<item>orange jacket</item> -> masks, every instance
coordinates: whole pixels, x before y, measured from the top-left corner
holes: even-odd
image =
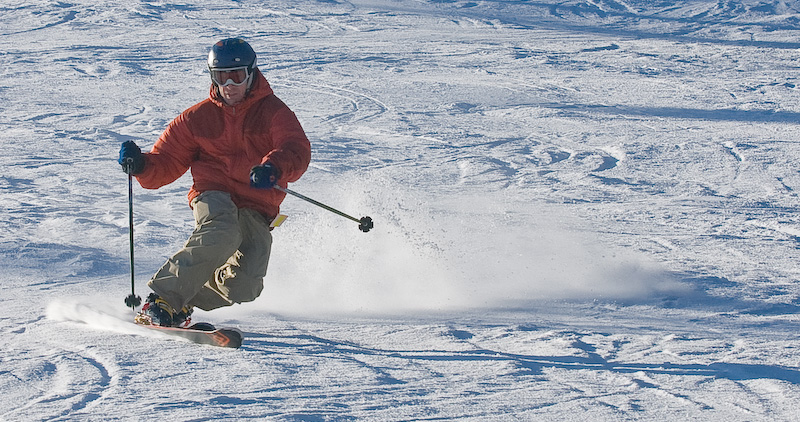
[[[310,143],[295,115],[273,92],[264,76],[257,69],[253,76],[254,80],[249,94],[243,102],[233,107],[224,104],[218,94],[216,87],[212,85],[209,98],[189,108],[172,121],[157,141],[150,152],[145,154],[146,164],[143,172],[136,176],[141,186],[148,189],[156,189],[175,181],[191,168],[194,183],[188,194],[190,202],[202,192],[216,190],[228,192],[238,208],[250,208],[258,211],[271,221],[277,214],[285,194],[275,189],[264,190],[250,187],[249,173],[252,167],[268,162],[280,171],[279,185],[284,187],[300,178],[309,165],[311,153]]]

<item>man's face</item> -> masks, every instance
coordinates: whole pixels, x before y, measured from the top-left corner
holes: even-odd
[[[240,85],[227,85],[218,88],[222,97],[226,104],[233,106],[239,104],[244,100],[247,89],[247,84]]]
[[[249,85],[252,78],[252,74],[248,68],[244,67],[238,67],[240,68],[220,69],[211,70],[212,79],[219,89],[221,96],[228,105],[235,105],[241,102],[245,96]]]

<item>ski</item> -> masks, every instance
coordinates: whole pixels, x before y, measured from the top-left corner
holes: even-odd
[[[156,325],[146,325],[137,323],[137,325],[169,335],[185,339],[198,344],[210,345],[219,347],[238,348],[242,345],[243,337],[242,333],[238,329],[232,328],[217,328],[210,324],[206,323],[197,323],[185,328],[173,327],[164,327]]]

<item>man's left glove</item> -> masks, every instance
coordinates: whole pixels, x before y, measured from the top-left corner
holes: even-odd
[[[250,176],[250,186],[259,189],[272,189],[276,184],[280,177],[280,174],[276,167],[268,163],[256,166],[251,169]]]
[[[118,163],[121,165],[123,170],[126,174],[135,175],[142,173],[145,166],[145,157],[136,143],[132,141],[125,141],[121,147]]]

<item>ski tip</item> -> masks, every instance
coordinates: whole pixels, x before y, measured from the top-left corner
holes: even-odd
[[[235,328],[216,328],[213,324],[207,323],[196,323],[188,327],[166,327],[150,324],[149,321],[135,321],[136,324],[152,330],[160,331],[165,334],[181,338],[195,343],[228,348],[238,348],[242,345],[244,336],[241,331]]]
[[[219,346],[224,347],[237,349],[241,347],[243,343],[243,336],[242,332],[237,329],[231,328],[222,328],[214,331],[222,335],[226,338],[224,339],[220,338]]]

